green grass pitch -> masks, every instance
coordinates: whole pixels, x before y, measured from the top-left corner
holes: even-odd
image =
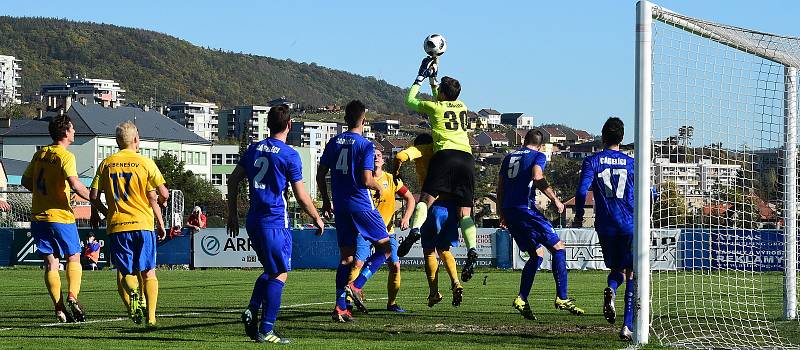
[[[609,325],[601,315],[602,293],[607,278],[604,272],[570,272],[570,294],[588,314],[576,317],[553,308],[554,283],[550,271],[539,272],[530,299],[538,321],[524,320],[511,306],[518,289],[519,271],[480,270],[465,286],[464,303],[456,309],[450,305],[449,282],[444,271],[440,271],[440,285],[446,300],[432,308],[426,307],[427,285],[422,269],[403,270],[399,304],[410,312],[402,315],[383,311],[386,301],[386,272],[383,268],[364,288],[372,313],[365,315],[356,313],[356,322],[349,324],[332,323],[334,270],[299,270],[291,272],[283,296],[283,304],[276,329],[294,342],[285,348],[414,349],[504,349],[536,348],[555,349],[620,349],[628,345],[617,339],[618,325]],[[45,291],[42,271],[37,268],[0,269],[0,349],[67,349],[90,348],[115,349],[175,349],[260,348],[271,345],[255,344],[244,335],[238,316],[249,300],[253,282],[260,272],[252,270],[159,271],[160,291],[158,312],[160,328],[150,331],[129,321],[116,291],[114,271],[84,271],[80,299],[87,310],[89,323],[56,325],[51,302]],[[67,282],[62,271],[62,283]]]

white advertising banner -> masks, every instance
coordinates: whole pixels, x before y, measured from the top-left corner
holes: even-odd
[[[494,244],[494,233],[498,230],[493,228],[478,228],[476,237],[477,245],[476,249],[479,257],[477,265],[480,267],[491,267],[495,266],[494,261],[496,258],[496,252],[493,248]],[[424,266],[425,262],[422,248],[421,240],[416,243],[405,257],[401,258],[401,264],[411,266]],[[467,249],[461,235],[459,235],[459,246],[449,250],[459,262],[467,257]],[[396,230],[398,244],[402,242],[408,236],[408,231],[402,231]]]
[[[238,236],[234,237],[229,236],[225,228],[209,228],[198,231],[194,236],[193,243],[193,267],[245,267],[260,268],[262,267],[258,260],[256,253],[251,246],[246,229],[240,229]]]
[[[593,229],[555,229],[566,245],[566,252],[567,268],[571,270],[606,270],[598,234]],[[680,230],[653,229],[651,233],[651,269],[656,270],[676,270],[676,251]],[[513,269],[522,269],[528,258],[528,253],[520,251],[515,241],[512,250]],[[545,249],[544,259],[540,269],[551,270],[552,258],[549,252]]]

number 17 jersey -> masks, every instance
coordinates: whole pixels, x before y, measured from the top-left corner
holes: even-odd
[[[143,230],[150,231],[154,229],[155,217],[148,198],[148,193],[154,190],[159,186],[165,184],[165,180],[153,161],[131,150],[124,149],[108,157],[102,161],[93,180],[91,187],[105,193],[106,203],[108,207],[107,226],[107,232],[111,234],[121,232]]]
[[[577,196],[585,195],[590,186],[593,192],[595,217],[595,228],[598,234],[629,234],[633,233],[634,187],[634,159],[621,152],[607,149],[584,159],[581,175],[581,182],[577,192]],[[583,215],[583,206],[576,207],[576,213]]]

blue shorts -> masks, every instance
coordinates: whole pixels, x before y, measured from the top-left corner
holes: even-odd
[[[620,233],[610,234],[597,232],[602,251],[603,257],[606,267],[613,270],[632,269],[633,267],[633,249],[632,245],[633,241],[633,233]]]
[[[31,233],[40,255],[53,255],[60,258],[64,258],[76,254],[81,253],[81,243],[78,234],[76,223],[69,224],[34,221],[31,224]]]
[[[150,270],[156,268],[156,236],[153,231],[143,230],[135,230],[109,234],[111,261],[116,268],[125,275],[129,275],[138,272]]]
[[[373,243],[388,237],[387,229],[382,218],[377,210],[374,209],[370,211],[352,212],[344,211],[335,213],[335,224],[337,235],[338,247],[356,247],[357,243],[357,236],[361,235],[366,240]]]
[[[292,233],[291,229],[285,228],[272,228],[252,227],[248,226],[247,230],[252,247],[267,274],[278,274],[291,271],[292,239]]]
[[[459,208],[455,207],[449,209],[443,206],[434,205],[430,209],[429,215],[426,220],[420,228],[421,238],[421,244],[424,249],[438,249],[445,250],[459,245],[459,217],[458,212]]]
[[[360,261],[365,261],[372,253],[372,245],[368,242],[362,237],[358,235],[357,240],[356,251],[355,256],[355,260]],[[390,263],[401,262],[397,254],[398,246],[398,242],[396,238],[396,234],[389,234],[389,241],[391,249],[391,254],[386,263]]]
[[[502,208],[506,224],[510,233],[520,250],[528,252],[538,249],[539,245],[543,245],[550,250],[562,240],[558,235],[547,218],[531,209],[517,208]]]

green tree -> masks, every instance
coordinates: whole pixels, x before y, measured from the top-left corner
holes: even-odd
[[[208,181],[196,175],[192,172],[184,169],[185,161],[179,161],[177,157],[170,153],[166,153],[159,157],[154,158],[154,162],[161,172],[165,179],[168,188],[173,189],[182,190],[184,197],[184,207],[186,211],[190,210],[193,206],[205,206],[207,209],[219,207],[219,202],[222,201],[222,193]],[[218,213],[206,213],[206,215],[215,215]]]
[[[677,185],[673,182],[667,182],[658,186],[658,191],[659,195],[653,206],[652,215],[651,214],[654,228],[676,227],[682,227],[686,225],[687,221],[687,206],[684,197],[678,192]]]
[[[582,160],[559,156],[553,156],[551,160],[547,165],[545,171],[546,177],[550,183],[559,198],[563,201],[565,201],[574,196],[580,180],[580,173],[582,164]]]

